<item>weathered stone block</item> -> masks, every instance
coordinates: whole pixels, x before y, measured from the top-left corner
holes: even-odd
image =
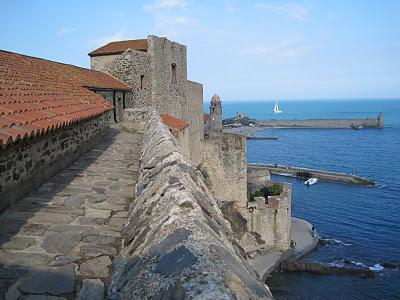
[[[104,284],[101,280],[97,279],[86,279],[82,281],[82,285],[77,295],[77,300],[88,300],[86,299],[95,300],[103,300],[104,298]]]
[[[74,291],[75,279],[75,272],[73,267],[62,267],[58,268],[49,268],[45,270],[41,270],[36,272],[30,276],[22,279],[18,289],[25,293],[40,294],[45,294],[58,295],[63,294],[70,293]]]
[[[78,245],[81,239],[81,235],[76,233],[66,232],[64,233],[53,233],[48,235],[44,240],[41,246],[44,249],[49,253],[68,253]]]
[[[108,277],[109,275],[109,267],[111,264],[111,260],[109,256],[101,256],[99,257],[93,258],[86,261],[82,263],[81,264],[79,268],[79,273],[84,276],[95,277]]]

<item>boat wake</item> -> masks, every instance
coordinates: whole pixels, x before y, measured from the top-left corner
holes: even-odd
[[[374,264],[374,266],[367,267],[370,269],[370,270],[380,272],[378,271],[383,271],[381,270],[385,269],[381,264],[377,263],[378,264]]]
[[[387,187],[387,184],[381,183],[376,182],[376,186],[378,189],[382,189]]]
[[[375,265],[370,266],[361,262],[359,262],[351,260],[345,259],[341,259],[343,260],[337,260],[328,264],[328,265],[332,267],[343,268],[350,266],[356,266],[361,268],[370,270],[375,272],[379,272],[384,270],[385,268],[382,264],[378,263],[373,264]]]
[[[325,238],[320,238],[319,241],[321,245],[337,245],[350,246],[353,244],[343,242],[343,241],[337,239]]]

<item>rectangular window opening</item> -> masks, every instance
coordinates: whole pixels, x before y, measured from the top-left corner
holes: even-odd
[[[172,78],[172,83],[176,83],[177,81],[176,66],[176,65],[174,62],[172,65],[171,63]]]
[[[140,88],[142,91],[144,84],[144,75],[141,75],[140,78]]]

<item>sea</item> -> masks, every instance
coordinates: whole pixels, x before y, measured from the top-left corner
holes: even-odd
[[[307,260],[334,266],[352,265],[374,270],[376,277],[367,279],[353,276],[333,275],[318,275],[306,273],[274,273],[267,283],[276,299],[400,299],[400,270],[383,269],[382,264],[386,262],[400,265],[400,100],[371,99],[343,100],[320,100],[307,101],[279,101],[282,114],[273,114],[274,101],[223,101],[223,118],[234,117],[239,111],[254,119],[297,119],[320,118],[376,118],[381,111],[385,116],[385,129],[273,129],[257,132],[258,136],[276,136],[279,140],[248,140],[247,162],[277,164],[306,167],[355,174],[376,181],[376,187],[367,187],[332,183],[320,181],[315,185],[308,187],[304,185],[304,181],[288,177],[272,176],[272,180],[292,183],[292,216],[305,219],[312,223],[325,243],[307,257]]]

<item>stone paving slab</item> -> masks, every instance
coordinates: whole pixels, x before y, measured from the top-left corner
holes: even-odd
[[[35,191],[0,215],[0,299],[101,299],[105,296],[113,258],[117,255],[121,247],[121,229],[127,220],[128,204],[134,200],[134,189],[137,181],[142,136],[123,132],[116,128],[110,128],[100,143],[70,166],[56,175]]]

